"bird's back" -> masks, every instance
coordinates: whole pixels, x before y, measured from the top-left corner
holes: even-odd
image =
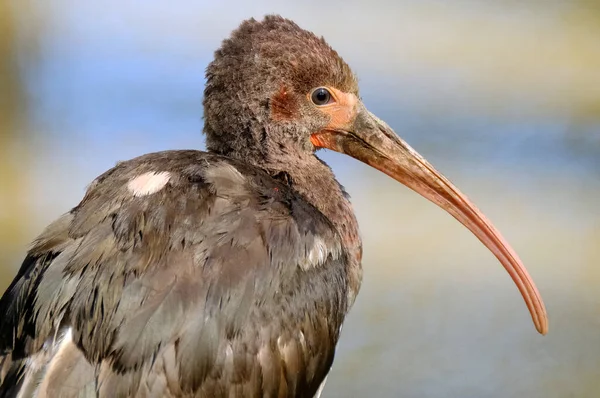
[[[77,397],[85,396],[204,397],[311,397],[317,392],[332,363],[341,324],[348,309],[347,279],[348,257],[331,222],[283,182],[273,178],[261,170],[227,158],[196,151],[171,151],[146,155],[118,165],[95,180],[79,205],[49,226],[35,241],[17,276],[0,301],[0,396]]]

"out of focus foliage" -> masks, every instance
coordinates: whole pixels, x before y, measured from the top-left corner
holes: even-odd
[[[27,185],[28,167],[27,160],[28,152],[25,145],[27,132],[24,128],[25,103],[17,60],[17,52],[16,29],[13,17],[13,9],[8,1],[0,0],[0,290],[3,290],[13,276],[14,269],[12,265],[23,252],[22,243],[25,237],[29,220],[23,216],[27,211],[25,198],[27,194]]]

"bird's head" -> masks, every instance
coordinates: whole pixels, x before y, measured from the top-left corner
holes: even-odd
[[[267,16],[263,21],[247,20],[225,40],[206,70],[207,83],[204,95],[204,129],[209,150],[248,160],[267,160],[284,152],[293,151],[297,154],[313,153],[317,148],[311,140],[311,135],[341,122],[347,123],[353,118],[358,100],[358,83],[350,68],[324,40],[301,28],[293,22],[278,16]]]

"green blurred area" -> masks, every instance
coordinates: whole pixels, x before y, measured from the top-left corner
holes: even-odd
[[[17,50],[16,29],[14,17],[14,10],[8,0],[0,0],[0,179],[1,183],[0,196],[0,264],[10,264],[23,254],[22,245],[25,240],[30,238],[27,223],[23,222],[23,216],[28,210],[24,204],[23,198],[27,193],[28,174],[27,163],[28,150],[25,144],[29,133],[24,127],[26,114],[26,103],[19,69],[17,61]],[[4,290],[13,276],[15,268],[3,266],[0,269],[0,290]]]
[[[365,284],[344,331],[344,339],[324,397],[366,396],[374,390],[382,396],[396,396],[404,382],[410,397],[600,397],[600,179],[596,169],[575,173],[551,167],[529,174],[527,167],[517,164],[494,171],[465,170],[453,162],[453,149],[449,147],[444,172],[487,213],[523,258],[547,302],[550,319],[550,334],[542,339],[534,334],[518,294],[493,257],[449,216],[370,169],[343,183],[353,196],[365,243]],[[380,64],[383,75],[406,69],[407,58],[414,65],[455,70],[479,105],[473,112],[504,115],[517,98],[540,102],[531,108],[538,118],[560,113],[569,114],[564,143],[570,150],[600,159],[600,1],[565,1],[548,24],[527,25],[545,7],[543,2],[488,2],[499,11],[492,20],[482,20],[474,10],[485,2],[455,2],[452,7],[442,2],[405,3],[405,18],[425,20],[421,32],[447,31],[447,35],[421,35],[411,48],[390,46],[387,41],[364,46],[366,64]],[[77,203],[64,202],[42,221],[31,217],[48,198],[31,196],[38,181],[31,174],[28,161],[49,149],[34,143],[37,132],[31,128],[28,92],[22,74],[24,63],[35,63],[38,40],[57,25],[45,22],[50,14],[48,4],[0,0],[0,292],[10,283],[30,241],[41,231],[42,225]],[[439,103],[431,103],[431,117],[443,117],[448,98],[442,96]],[[407,34],[406,25],[385,23],[392,43],[394,34]],[[503,18],[503,8],[524,7],[520,19]],[[164,32],[156,26],[147,31],[148,43]],[[479,367],[484,374],[471,383],[466,375]],[[492,389],[497,383],[506,385],[508,393]],[[332,37],[347,28],[332,26]]]

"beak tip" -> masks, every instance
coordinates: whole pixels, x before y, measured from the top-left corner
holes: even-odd
[[[546,312],[544,307],[542,307],[541,312],[538,316],[533,317],[535,327],[539,334],[544,335],[548,334],[548,320]]]
[[[545,336],[548,332],[548,323],[546,319],[542,324],[538,325],[536,325],[536,328],[537,330],[540,334]]]

